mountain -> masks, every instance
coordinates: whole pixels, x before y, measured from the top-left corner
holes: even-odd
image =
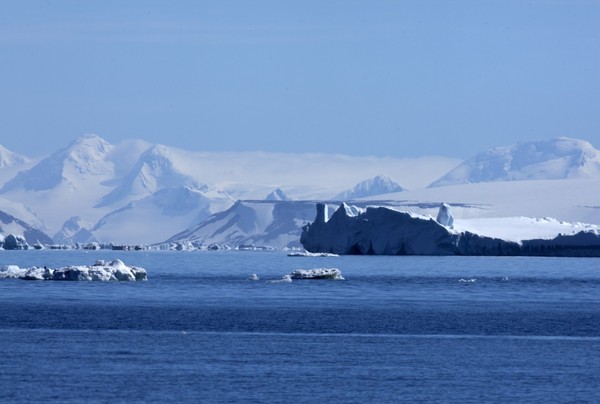
[[[586,141],[564,137],[554,139],[516,144],[511,146],[498,147],[478,154],[470,158],[437,180],[431,183],[429,187],[436,187],[461,184],[500,181],[535,180],[584,178],[600,178],[600,152]]]
[[[161,189],[182,186],[188,186],[192,188],[202,188],[206,186],[199,182],[193,175],[194,170],[181,159],[177,152],[174,150],[162,145],[153,145],[141,155],[135,165],[116,188],[104,197],[96,206],[100,207],[114,204],[118,202],[127,202],[148,196]]]
[[[83,183],[89,182],[89,177],[98,177],[102,179],[107,179],[113,176],[114,172],[113,164],[106,159],[113,146],[96,135],[84,135],[73,142],[65,148],[60,150],[46,158],[30,169],[19,173],[15,178],[5,184],[0,192],[6,192],[20,188],[29,191],[40,191],[53,189],[62,184],[78,190]]]
[[[77,215],[67,220],[63,225],[60,231],[55,234],[53,238],[56,243],[63,244],[89,243],[97,241],[92,233],[87,229],[91,228],[90,224]]]
[[[129,172],[140,156],[142,149],[147,148],[148,144],[142,141],[127,141],[114,146],[97,135],[89,134],[78,138],[65,147],[38,162],[30,168],[20,172],[0,189],[3,199],[22,202],[41,219],[46,227],[56,234],[66,221],[73,216],[79,216],[89,222],[95,222],[112,209],[94,209],[100,199],[110,192],[120,183],[123,172]]]
[[[276,189],[266,196],[265,200],[270,201],[288,201],[290,200],[288,196],[279,188]]]
[[[172,235],[200,222],[211,214],[222,211],[233,205],[234,201],[227,193],[205,187],[201,190],[191,188],[187,186],[180,186],[171,188],[163,188],[144,198],[133,201],[101,218],[91,231],[95,239],[102,242],[149,244],[157,243]]]
[[[357,184],[351,189],[342,192],[336,195],[332,200],[342,200],[344,201],[362,198],[404,191],[405,189],[397,183],[386,176],[382,175],[378,175],[370,179],[365,180]]]
[[[237,201],[232,207],[225,211],[212,215],[201,223],[169,238],[165,243],[195,242],[195,243],[228,245],[234,247],[249,245],[260,247],[287,248],[301,247],[299,240],[302,226],[314,220],[315,214],[315,203],[307,201]]]
[[[0,169],[5,169],[12,168],[18,166],[25,165],[30,162],[30,159],[26,157],[13,152],[5,148],[4,146],[0,145]]]
[[[35,162],[27,157],[26,157],[13,152],[0,145],[0,188],[6,182],[12,179],[20,171],[30,168]]]
[[[7,236],[8,234],[23,235],[28,244],[42,243],[45,244],[52,244],[53,240],[46,234],[42,231],[19,219],[3,211],[0,211],[0,235]]]

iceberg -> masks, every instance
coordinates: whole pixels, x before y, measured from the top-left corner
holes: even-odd
[[[340,256],[338,254],[324,253],[313,253],[306,251],[302,252],[291,252],[286,255],[289,257],[336,257]]]
[[[314,280],[321,279],[344,280],[344,279],[340,270],[336,268],[317,268],[308,270],[304,269],[299,269],[295,270],[289,275],[291,279],[309,279]]]
[[[549,256],[600,257],[600,226],[572,223],[572,224],[550,220],[531,220],[527,222],[529,227],[524,233],[530,236],[536,234],[540,235],[525,239],[514,238],[506,239],[496,236],[492,232],[479,232],[473,227],[468,230],[462,229],[452,215],[449,204],[442,204],[437,221],[431,217],[385,207],[371,206],[359,212],[342,203],[329,220],[326,219],[324,207],[318,204],[316,217],[313,223],[303,227],[300,241],[306,250],[312,253],[327,253],[351,255],[471,255],[494,256]],[[502,223],[508,228],[515,222],[515,218],[499,218],[494,223],[502,235]],[[564,229],[550,236],[548,231]]]
[[[147,280],[147,273],[145,269],[138,267],[125,265],[121,260],[116,259],[109,262],[100,260],[91,266],[70,266],[54,269],[42,267],[21,268],[15,265],[8,265],[0,268],[0,279],[5,278],[16,278],[26,280],[43,280],[66,281],[101,281],[105,282],[114,281],[143,281]]]

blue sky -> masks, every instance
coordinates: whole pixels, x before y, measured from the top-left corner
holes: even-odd
[[[211,1],[1,1],[0,8],[0,145],[27,155],[42,155],[52,152],[83,133],[96,133],[113,143],[130,137],[195,150],[253,150],[294,152],[318,152],[401,157],[436,155],[464,158],[490,147],[559,136],[583,138],[600,148],[600,1]]]

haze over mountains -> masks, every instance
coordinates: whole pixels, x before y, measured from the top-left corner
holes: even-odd
[[[596,196],[600,178],[600,152],[583,140],[561,138],[495,148],[461,162],[455,159],[440,157],[425,157],[418,159],[403,159],[317,154],[292,154],[256,152],[224,153],[193,152],[133,139],[113,146],[97,135],[84,135],[46,158],[35,161],[0,147],[0,211],[48,234],[61,244],[92,241],[137,244],[192,241],[200,243],[258,244],[293,248],[301,226],[311,219],[314,201],[345,200],[375,200],[431,215],[440,201],[453,203],[456,217],[507,215],[555,216],[559,219],[600,223],[600,199]]]

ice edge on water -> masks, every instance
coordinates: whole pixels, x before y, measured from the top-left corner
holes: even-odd
[[[143,281],[147,280],[147,273],[144,268],[133,266],[128,266],[118,259],[107,262],[99,259],[93,266],[70,266],[54,269],[46,267],[39,267],[21,268],[16,265],[8,265],[0,268],[0,279],[15,278],[25,280],[43,280],[66,281],[100,281],[104,282],[113,281]]]

